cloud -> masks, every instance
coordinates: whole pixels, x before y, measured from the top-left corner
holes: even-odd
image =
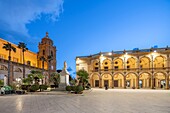
[[[18,34],[22,35],[26,37],[30,37],[30,35],[28,33],[28,29],[26,28],[26,24],[28,24],[36,20],[37,19],[41,19],[41,15],[44,14],[49,16],[49,18],[48,19],[52,21],[56,21],[60,14],[63,10],[63,0],[1,0],[0,3],[0,27],[1,25],[0,30],[6,32],[10,32],[14,34]]]

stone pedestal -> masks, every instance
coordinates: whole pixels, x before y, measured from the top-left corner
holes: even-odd
[[[65,87],[70,85],[69,82],[69,72],[65,69],[64,68],[60,74],[60,81],[59,88],[64,89],[65,89]]]

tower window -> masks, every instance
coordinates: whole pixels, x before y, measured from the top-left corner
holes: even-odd
[[[43,55],[45,55],[45,50],[43,50]]]
[[[53,51],[51,51],[51,56],[53,56]]]

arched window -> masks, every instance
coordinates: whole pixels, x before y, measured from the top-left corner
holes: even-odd
[[[53,51],[51,51],[51,56],[53,56]]]
[[[9,69],[4,65],[0,65],[0,70],[4,70],[7,71]]]
[[[43,55],[45,55],[45,50],[43,50]]]

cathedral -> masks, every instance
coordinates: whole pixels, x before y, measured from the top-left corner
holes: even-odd
[[[4,40],[5,39],[0,38],[0,79],[3,80],[5,76],[8,76],[8,57],[9,51],[7,51],[4,49],[3,48],[4,44],[6,44],[9,42],[12,46],[16,48],[16,52],[11,51],[10,74],[10,83],[14,82],[19,79],[23,79],[23,71],[24,71],[26,77],[30,72],[32,70],[37,70],[45,72],[43,74],[47,77],[45,78],[49,78],[50,73],[55,72],[56,72],[56,48],[53,44],[53,42],[50,38],[48,34],[48,32],[46,32],[46,36],[43,38],[42,39],[40,43],[39,41],[38,49],[39,49],[37,53],[35,53],[29,50],[25,51],[23,56],[22,49],[19,48],[18,45],[13,44],[8,41]],[[24,57],[25,69],[26,70],[23,70],[23,57]]]
[[[170,49],[168,46],[164,48],[158,48],[156,47],[148,49],[141,49],[136,48],[133,50],[116,51],[108,52],[102,52],[95,54],[87,56],[77,56],[76,59],[76,71],[82,69],[86,70],[89,74],[89,82],[91,86],[91,87],[95,87],[100,88],[107,86],[110,88],[127,88],[138,89],[142,88],[159,89],[169,89],[170,85]]]

